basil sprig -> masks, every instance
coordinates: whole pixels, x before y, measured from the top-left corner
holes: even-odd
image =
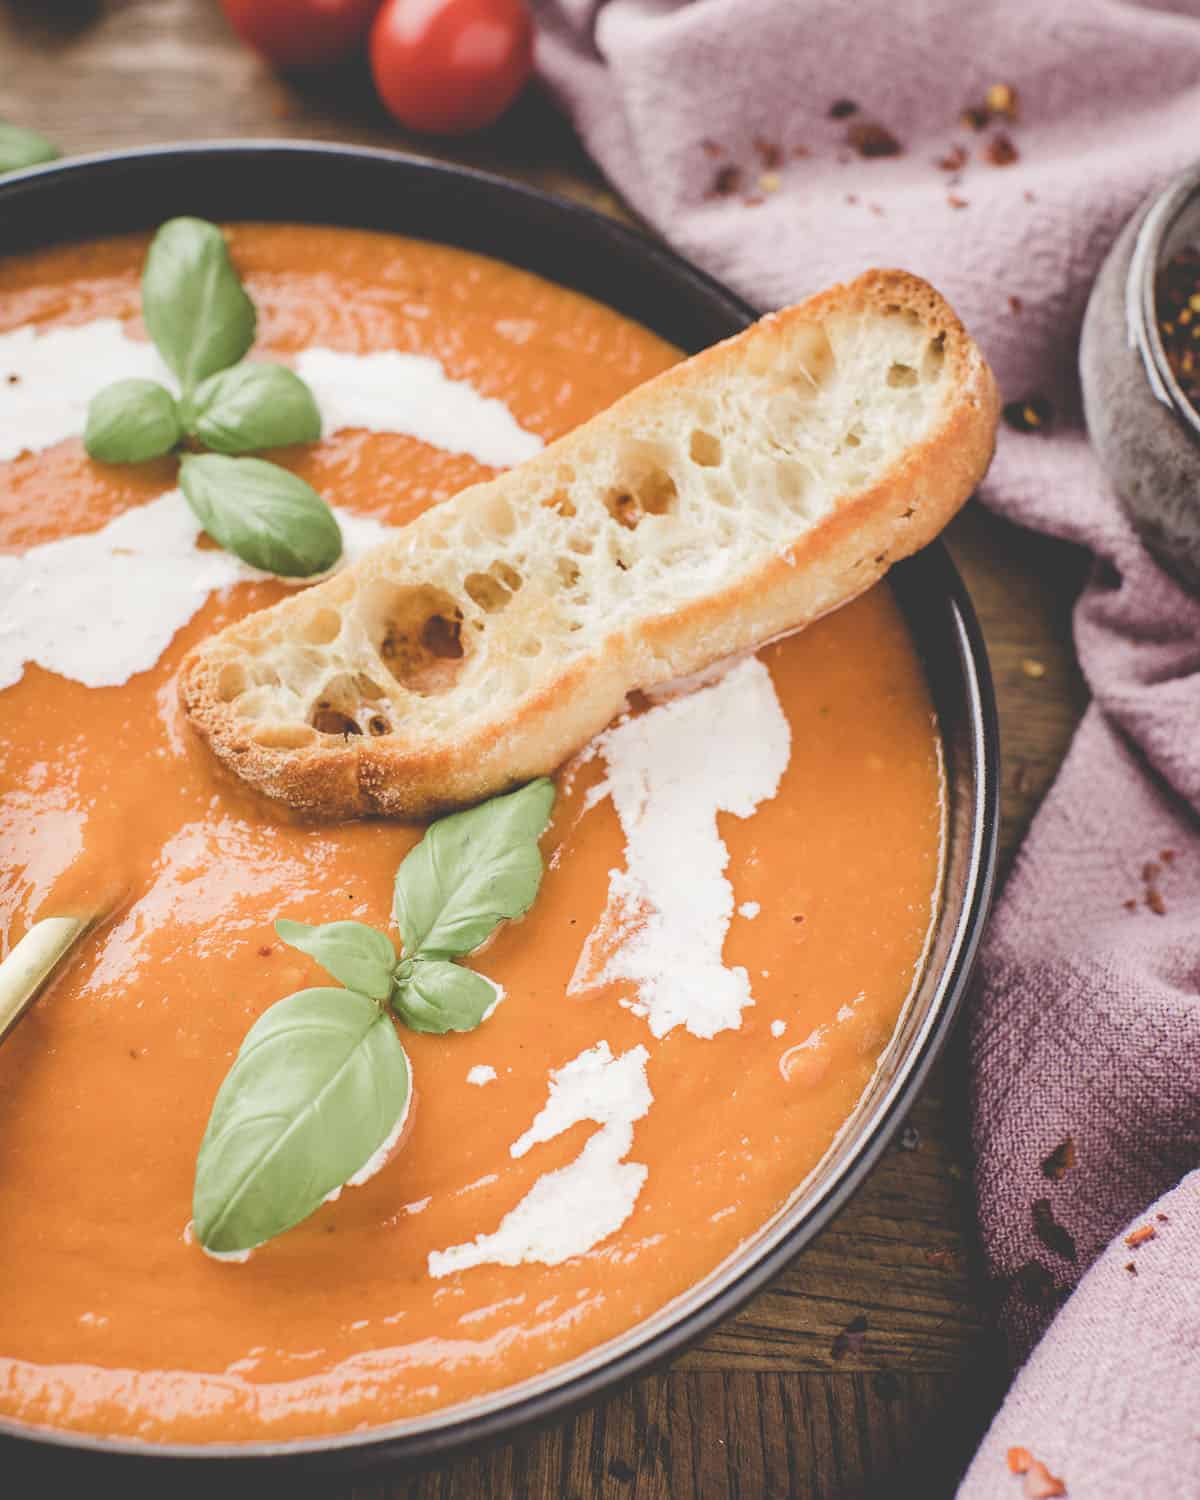
[[[398,977],[393,1007],[406,1025],[418,1032],[437,1034],[476,1029],[499,999],[496,987],[482,975],[455,962],[417,957]]]
[[[180,441],[182,430],[176,404],[170,393],[158,383],[147,379],[126,379],[105,387],[90,403],[84,437],[85,446],[92,457],[107,463],[139,463],[167,454]]]
[[[498,1002],[497,986],[455,960],[482,944],[501,922],[525,914],[536,897],[544,868],[538,842],[549,821],[555,794],[551,781],[541,778],[514,792],[434,822],[401,863],[395,880],[394,913],[405,949],[399,960],[390,937],[363,923],[342,920],[316,926],[279,918],[275,931],[284,942],[309,955],[348,987],[306,989],[271,1006],[252,1027],[218,1092],[198,1158],[193,1200],[193,1229],[202,1246],[218,1254],[251,1249],[307,1218],[333,1191],[354,1180],[402,1125],[411,1088],[408,1062],[388,1010],[415,1031],[438,1034],[475,1029]]]
[[[341,921],[315,926],[279,918],[275,924],[276,933],[286,943],[313,958],[335,978],[351,989],[357,989],[376,1001],[386,1001],[390,995],[396,956],[392,942],[386,935],[365,924],[353,921]]]
[[[49,139],[37,132],[5,122],[0,120],[0,175],[56,159],[61,155],[60,151]]]
[[[196,390],[190,404],[190,430],[207,448],[222,454],[236,454],[295,443],[316,441],[321,435],[321,416],[308,385],[291,369],[274,364],[239,365],[209,377]]]
[[[333,514],[318,493],[288,470],[264,460],[231,457],[263,449],[314,441],[321,435],[321,417],[310,389],[294,371],[276,364],[240,364],[255,339],[256,311],[233,265],[220,228],[199,218],[181,217],[163,223],[150,245],[142,275],[142,314],[148,333],[180,386],[178,399],[162,385],[148,380],[122,380],[100,391],[90,404],[83,442],[90,456],[109,463],[140,462],[172,452],[186,436],[214,451],[211,455],[187,455],[181,463],[180,484],[187,501],[213,540],[252,565],[288,577],[307,577],[328,570],[342,553],[342,537]]]
[[[447,958],[469,953],[485,941],[501,920],[521,916],[534,901],[543,871],[537,840],[547,823],[554,798],[554,785],[543,777],[519,791],[436,821],[397,870],[392,911],[408,957]]]
[[[342,549],[342,535],[335,516],[314,489],[291,471],[258,458],[233,458],[218,454],[188,455],[183,458],[179,470],[180,489],[207,532],[221,545],[255,567],[286,577],[305,577],[326,571],[337,561]]]
[[[157,232],[148,251],[142,275],[142,309],[147,332],[179,382],[186,403],[201,380],[237,363],[253,345],[256,327],[256,311],[231,262],[225,238],[216,225],[194,217],[180,217],[165,222]]]
[[[410,1089],[408,1062],[395,1028],[374,1001],[352,990],[311,988],[292,995],[266,1011],[247,1034],[234,1065],[219,1090],[201,1147],[193,1204],[194,1231],[202,1244],[217,1253],[248,1249],[300,1222],[365,1164],[386,1141],[406,1108]]]

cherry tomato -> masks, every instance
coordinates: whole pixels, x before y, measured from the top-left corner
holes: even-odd
[[[532,70],[533,32],[526,0],[385,0],[371,30],[369,49],[372,74],[383,103],[400,123],[419,132],[453,135],[464,134],[492,123],[509,107],[526,83]]]
[[[338,62],[354,51],[365,37],[373,17],[379,6],[379,0],[220,0],[228,20],[244,41],[280,69],[317,67]]]

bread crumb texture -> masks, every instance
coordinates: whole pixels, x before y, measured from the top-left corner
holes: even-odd
[[[902,272],[873,272],[783,312],[657,377],[527,462],[430,510],[339,575],[219,633],[190,654],[180,680],[190,720],[235,773],[296,807],[330,815],[376,812],[422,816],[550,771],[619,713],[627,694],[693,671],[816,619],[872,585],[890,565],[934,536],[978,483],[991,456],[999,402],[991,372],[947,305],[931,287]]]

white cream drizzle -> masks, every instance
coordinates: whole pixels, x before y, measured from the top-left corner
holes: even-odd
[[[354,429],[405,434],[445,450],[468,454],[493,467],[510,467],[534,455],[544,445],[538,436],[522,428],[503,401],[483,396],[468,381],[450,380],[440,362],[429,356],[391,351],[357,354],[314,346],[300,352],[290,361],[312,390],[322,416],[323,435]],[[50,326],[24,325],[0,336],[0,461],[43,450],[84,431],[89,399],[107,384],[126,378],[154,378],[175,392],[179,387],[150,342],[132,337],[121,321],[110,317],[78,325]]]
[[[178,490],[173,490],[114,519],[99,530],[46,543],[15,555],[0,555],[0,691],[18,681],[29,661],[91,687],[116,686],[154,666],[173,638],[215,591],[262,575],[223,552],[196,548],[199,527]],[[542,447],[539,437],[522,429],[502,401],[481,396],[468,382],[450,380],[436,359],[394,352],[356,355],[315,348],[302,351],[294,363],[314,388],[326,434],[349,427],[403,433],[499,467],[518,463]],[[84,324],[40,329],[30,324],[0,335],[0,461],[42,450],[83,433],[89,399],[114,380],[142,376],[175,385],[151,344],[131,337],[117,319],[100,319]],[[343,560],[350,561],[386,537],[388,528],[371,518],[336,510],[345,545]]]
[[[498,399],[484,397],[468,382],[449,379],[439,361],[429,356],[393,351],[355,354],[314,347],[300,352],[293,365],[312,391],[322,414],[325,435],[347,429],[402,433],[448,451],[465,453],[492,467],[511,467],[535,455],[543,446],[541,438],[521,428],[507,406]]]
[[[29,662],[91,687],[117,686],[155,665],[179,629],[195,615],[212,592],[243,581],[268,577],[225,552],[196,546],[202,529],[179,490],[171,490],[149,503],[124,512],[98,530],[41,544],[20,555],[0,555],[0,691],[18,681]],[[336,510],[348,562],[385,538],[389,529],[375,519]]]
[[[791,733],[766,665],[748,657],[711,685],[618,722],[595,742],[609,772],[598,796],[611,795],[627,842],[626,869],[610,871],[607,909],[585,941],[567,993],[581,994],[607,983],[624,981],[635,985],[638,1000],[628,1008],[646,1018],[653,1036],[661,1038],[680,1025],[703,1039],[740,1025],[742,1011],[754,1002],[746,969],[723,964],[722,948],[734,911],[734,892],[726,874],[730,856],[716,825],[720,811],[749,819],[761,803],[774,797],[790,758]]]
[[[472,1242],[429,1253],[429,1275],[438,1278],[490,1262],[510,1266],[532,1261],[553,1266],[587,1251],[618,1229],[631,1214],[648,1174],[644,1165],[623,1160],[633,1147],[633,1126],[648,1110],[653,1100],[646,1076],[647,1051],[640,1045],[615,1058],[604,1040],[551,1073],[547,1101],[528,1129],[510,1148],[510,1154],[518,1159],[536,1145],[551,1140],[581,1121],[592,1120],[602,1127],[590,1137],[579,1156],[564,1167],[544,1174],[491,1234],[481,1233]]]
[[[39,452],[84,431],[89,400],[104,386],[126,378],[147,378],[167,383],[171,380],[152,343],[131,339],[118,319],[106,318],[79,325],[53,326],[42,330],[36,325],[22,325],[0,336],[0,460],[10,460],[25,452]]]

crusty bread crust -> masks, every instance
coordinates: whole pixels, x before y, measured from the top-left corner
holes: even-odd
[[[948,305],[930,285],[905,272],[878,270],[777,314],[649,381],[518,469],[464,491],[407,526],[350,569],[215,636],[190,653],[181,671],[181,694],[190,721],[229,769],[263,792],[305,812],[334,818],[370,814],[422,817],[480,799],[555,769],[619,714],[630,692],[662,684],[809,624],[870,588],[894,561],[915,552],[939,533],[984,477],[994,446],[1000,396],[990,369]],[[673,587],[685,564],[637,555],[624,493],[613,504],[613,463],[643,462],[648,442],[664,443],[663,432],[712,424],[712,400],[733,386],[745,401],[775,389],[796,402],[796,369],[808,381],[816,350],[843,339],[855,372],[877,346],[889,358],[885,333],[899,324],[926,355],[924,389],[909,398],[884,386],[916,383],[915,366],[894,363],[851,407],[896,435],[857,489],[835,488],[849,459],[838,441],[827,466],[834,489],[816,516],[798,515],[759,545],[744,542],[739,529],[764,523],[739,511],[754,485],[760,502],[789,458],[787,440],[763,418],[763,435],[752,432],[756,478],[731,487],[733,534],[749,563],[704,587]],[[377,639],[343,660],[333,733],[315,709],[297,710],[309,674],[321,667],[319,639],[341,619],[366,617],[378,590],[411,579],[410,595],[436,573],[439,598],[447,598],[445,537],[428,540],[441,527],[503,550],[505,532],[561,524],[545,518],[564,498],[588,508],[588,553],[596,537],[649,569],[652,598],[566,618],[555,591],[527,577],[517,608],[482,615],[465,593],[449,590],[468,651],[486,638],[491,655],[482,700],[459,689],[455,660],[432,659],[432,675],[408,681],[397,661]],[[668,552],[673,515],[654,512],[643,496],[631,525]],[[583,559],[601,587],[625,588],[628,564]],[[346,704],[346,664],[368,685],[366,698]],[[674,478],[690,506],[694,480],[674,465]],[[370,623],[338,638],[365,642]],[[473,556],[459,570],[480,579]],[[837,421],[850,398],[842,388]],[[609,511],[595,510],[602,490]],[[341,722],[360,732],[335,732]]]

